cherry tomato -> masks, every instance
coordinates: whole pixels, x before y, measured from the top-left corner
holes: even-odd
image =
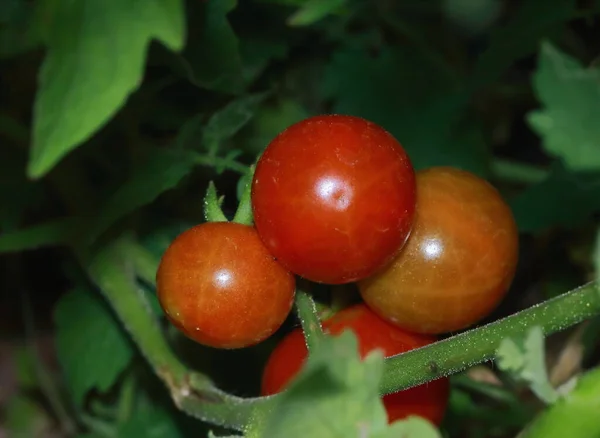
[[[208,346],[227,349],[244,347],[258,343],[268,337],[279,328],[291,310],[295,289],[295,280],[292,274],[276,262],[264,246],[253,227],[234,223],[217,222],[198,225],[179,235],[171,244],[162,257],[157,276],[158,299],[169,320],[191,339]]]
[[[358,304],[343,310],[322,323],[324,331],[334,335],[339,334],[346,329],[351,329],[357,336],[360,356],[364,357],[373,349],[381,349],[386,357],[391,356],[430,344],[436,340],[434,337],[407,332],[381,319],[364,304]],[[440,424],[444,415],[449,395],[449,382],[447,378],[442,378],[426,384],[384,396],[383,401],[390,422],[413,415],[424,417],[436,425]],[[286,336],[278,345],[269,358],[263,373],[261,391],[263,395],[270,395],[281,391],[300,370],[308,354],[301,328],[297,329]]]
[[[324,115],[306,119],[287,128],[270,143],[257,164],[252,187],[253,214],[258,233],[270,252],[290,271],[314,282],[337,284],[352,282],[370,275],[391,261],[406,241],[413,221],[416,194],[414,170],[405,151],[395,138],[378,125],[357,117],[338,115]]]
[[[466,328],[489,314],[505,295],[513,279],[518,259],[518,232],[511,210],[494,187],[484,180],[466,171],[444,167],[438,167],[417,172],[417,211],[410,238],[394,262],[375,275],[359,283],[359,289],[365,302],[382,317],[408,330],[424,333],[442,333]]]

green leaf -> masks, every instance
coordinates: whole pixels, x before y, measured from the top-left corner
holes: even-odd
[[[600,277],[600,228],[599,226],[596,234],[596,238],[593,255],[594,273],[597,279],[599,279]]]
[[[205,149],[211,154],[216,154],[220,147],[222,142],[231,138],[250,121],[258,109],[261,103],[268,97],[269,93],[258,93],[238,98],[232,101],[223,108],[213,114],[204,128],[202,141]]]
[[[559,32],[563,27],[568,19],[575,14],[577,5],[575,0],[557,0],[552,3],[552,8],[547,8],[547,0],[525,0],[517,4],[518,10],[509,22],[492,34],[489,46],[485,52],[480,55],[474,73],[474,83],[485,84],[495,81],[517,60],[535,52],[539,46],[540,40],[551,37]]]
[[[584,69],[579,62],[558,50],[548,43],[544,43],[541,49],[538,67],[533,79],[534,88],[543,109],[530,112],[527,118],[530,125],[542,138],[545,149],[551,154],[562,158],[568,167],[574,170],[600,170],[600,127],[597,116],[600,112],[600,69]]]
[[[535,232],[555,226],[574,227],[581,224],[595,211],[600,211],[600,175],[588,176],[569,172],[558,162],[554,167],[548,177],[540,183],[532,185],[509,201],[521,232]]]
[[[25,395],[19,394],[11,398],[4,409],[3,422],[3,429],[6,428],[9,437],[22,438],[28,437],[47,436],[52,426],[52,420],[42,405],[37,401]]]
[[[172,413],[159,406],[148,403],[146,403],[135,411],[131,419],[119,426],[118,436],[125,438],[133,437],[156,438],[173,438],[184,437],[179,429]]]
[[[244,148],[249,154],[256,155],[262,152],[269,143],[281,132],[293,124],[298,122],[310,116],[309,112],[298,102],[290,98],[282,98],[269,105],[264,105],[259,108],[251,122],[248,125],[244,133]]]
[[[273,60],[281,60],[285,58],[288,53],[289,49],[287,42],[278,35],[273,35],[271,39],[266,37],[262,38],[252,37],[245,37],[239,40],[239,48],[243,64],[243,72],[245,84],[250,84],[256,80],[269,64]]]
[[[376,57],[368,55],[366,50],[347,49],[336,53],[326,69],[323,84],[325,96],[334,100],[333,112],[361,116],[381,125],[395,136],[408,152],[416,169],[439,165],[456,166],[484,176],[488,173],[489,159],[481,128],[475,124],[460,124],[466,113],[470,97],[465,91],[458,89],[440,74],[438,68],[426,59],[417,51],[394,49],[385,46]]]
[[[600,412],[600,368],[596,368],[582,376],[575,387],[567,397],[562,398],[541,414],[522,434],[519,438],[588,438],[600,436],[600,421],[598,421],[598,412]]]
[[[531,389],[540,399],[547,403],[554,403],[558,398],[558,392],[553,388],[548,379],[545,361],[544,336],[541,327],[533,327],[527,334],[523,340],[504,339],[501,343],[497,350],[497,363],[499,368],[504,371],[512,373],[516,377],[529,383]]]
[[[41,44],[41,25],[40,20],[44,12],[47,12],[44,7],[44,2],[38,2],[35,4],[21,0],[4,0],[0,5],[0,58],[14,56],[36,48]]]
[[[206,0],[190,2],[188,16],[194,21],[190,21],[188,42],[182,55],[179,60],[191,82],[200,87],[221,92],[235,94],[241,92],[244,86],[243,66],[238,39],[227,19],[227,14],[237,6],[237,0]]]
[[[56,342],[58,357],[71,393],[76,403],[81,404],[87,392],[93,388],[102,392],[109,389],[132,359],[133,353],[131,342],[121,327],[107,304],[100,295],[85,289],[75,289],[62,297],[55,308]]]
[[[73,2],[69,0],[57,0],[56,9],[47,37],[48,51],[40,72],[39,87],[34,110],[33,142],[28,170],[28,176],[36,178],[43,176],[67,153],[85,141],[110,119],[139,85],[143,77],[147,49],[152,39],[157,39],[173,50],[181,50],[185,32],[182,0],[156,0],[149,2],[114,0],[90,0],[83,2]]]
[[[152,202],[162,193],[173,188],[186,176],[190,173],[195,164],[193,156],[189,151],[153,148],[148,150],[148,154],[145,161],[138,166],[130,177],[99,209],[89,228],[86,243],[93,241],[111,225],[123,217],[139,208]]]
[[[379,352],[371,354],[362,362],[359,357],[356,338],[350,330],[337,337],[326,336],[311,353],[305,366],[286,391],[280,394],[278,402],[271,411],[259,420],[261,426],[253,425],[261,431],[256,436],[267,438],[283,437],[290,438],[313,436],[324,438],[345,436],[358,436],[359,432],[365,436],[386,430],[386,414],[378,392],[378,387],[383,368],[383,355]]]
[[[370,437],[375,438],[395,438],[399,437],[406,438],[442,438],[441,433],[428,421],[422,418],[414,416],[411,416],[404,420],[394,422],[390,427],[383,431],[375,434]]]
[[[0,253],[13,252],[18,252],[37,249],[41,247],[65,244],[68,242],[74,227],[79,222],[75,219],[71,218],[53,220],[45,223],[0,234]]]
[[[303,4],[301,8],[290,17],[287,22],[291,26],[307,26],[312,24],[341,9],[347,2],[347,0],[308,0]]]

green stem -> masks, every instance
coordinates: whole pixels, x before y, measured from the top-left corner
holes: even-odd
[[[522,336],[531,327],[540,326],[546,335],[565,329],[592,317],[600,313],[600,290],[596,282],[592,282],[577,289],[485,326],[465,332],[422,348],[388,358],[385,363],[385,370],[381,385],[382,392],[387,394],[412,387],[441,377],[457,373],[476,364],[493,359],[497,348],[504,338]]]
[[[247,175],[246,176],[246,185],[239,204],[233,219],[233,223],[234,222],[251,226],[253,223],[253,216],[251,195],[252,183],[255,169],[255,165],[251,166]]]
[[[125,424],[131,417],[133,410],[135,401],[136,379],[135,375],[129,370],[125,374],[124,380],[120,389],[117,413],[117,420],[120,425]]]
[[[297,290],[296,294],[295,303],[298,317],[301,323],[307,347],[309,352],[313,350],[324,334],[321,325],[315,303],[311,296],[303,290]]]
[[[236,172],[241,174],[245,174],[248,170],[248,166],[235,160],[228,158],[223,158],[216,156],[212,156],[208,154],[201,154],[197,153],[199,154],[194,154],[194,161],[196,164],[211,167],[221,167],[224,169]]]
[[[204,421],[242,431],[256,409],[267,404],[270,400],[262,398],[247,400],[227,394],[215,387],[208,377],[187,369],[172,351],[165,338],[161,329],[136,281],[136,266],[132,261],[132,254],[139,256],[139,246],[129,238],[121,238],[96,254],[86,265],[89,275],[112,306],[124,326],[131,336],[143,355],[161,380],[166,384],[177,407],[191,415]],[[145,266],[143,274],[144,279],[148,280],[149,266]]]

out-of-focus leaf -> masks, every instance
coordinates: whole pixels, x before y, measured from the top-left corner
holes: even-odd
[[[153,39],[157,39],[173,50],[181,49],[184,42],[184,12],[181,0],[157,0],[150,2],[134,2],[118,0],[90,0],[74,3],[69,0],[57,0],[55,13],[47,32],[48,51],[40,72],[39,88],[35,104],[33,138],[28,173],[30,177],[38,178],[44,175],[69,152],[84,142],[109,120],[139,85],[143,76],[148,45]]]
[[[43,2],[32,3],[24,0],[3,0],[0,4],[0,58],[14,56],[33,49],[41,45],[41,25],[40,21],[41,17],[44,13],[48,13]]]
[[[522,340],[504,339],[499,346],[496,354],[498,367],[505,372],[509,372],[519,379],[527,382],[534,393],[542,400],[547,403],[554,403],[558,398],[558,393],[552,386],[549,381],[545,363],[544,336],[541,327],[533,327]]]
[[[548,43],[544,43],[541,49],[538,67],[533,79],[534,88],[543,108],[528,114],[528,123],[542,137],[544,147],[549,153],[562,158],[568,167],[574,170],[600,170],[600,125],[597,118],[600,113],[600,69],[584,69],[579,62],[558,50]]]
[[[573,227],[578,225],[590,217],[593,212],[600,210],[600,176],[587,176],[569,172],[558,162],[547,178],[540,183],[532,185],[509,201],[512,208],[520,230],[524,232],[535,232],[555,226]]]
[[[598,421],[598,412],[600,412],[600,368],[596,368],[581,377],[574,388],[567,397],[562,398],[537,417],[529,427],[521,434],[518,438],[588,438],[600,436],[600,421]]]
[[[567,20],[575,14],[577,4],[576,0],[554,0],[550,9],[546,0],[525,0],[518,3],[518,10],[509,22],[493,33],[488,48],[479,58],[474,73],[474,83],[485,84],[496,80],[517,60],[536,51],[539,46],[540,40],[551,37],[561,30]]]
[[[341,9],[347,2],[347,0],[309,0],[304,2],[300,9],[293,14],[288,20],[288,24],[292,26],[307,26],[312,24]]]
[[[49,433],[52,424],[52,420],[40,403],[25,395],[18,395],[9,400],[5,410],[3,425],[6,429],[9,437],[21,438],[30,437],[44,436]]]
[[[190,18],[188,41],[180,60],[191,82],[198,86],[213,90],[234,94],[243,91],[244,85],[243,66],[238,39],[227,18],[227,14],[237,6],[237,0],[207,0],[189,3],[188,17]]]
[[[76,403],[81,404],[87,392],[94,388],[100,391],[106,391],[111,387],[133,357],[133,349],[129,339],[112,313],[110,308],[100,295],[85,289],[75,289],[62,297],[55,309],[55,322],[57,327],[56,342],[58,357],[64,373],[65,380]]]
[[[74,228],[79,222],[75,219],[70,218],[53,220],[45,223],[11,231],[4,233],[0,233],[0,253],[5,252],[18,252],[37,249],[41,247],[65,244],[68,242]]]
[[[284,59],[288,52],[289,48],[286,42],[280,38],[269,39],[265,37],[259,38],[246,37],[246,38],[239,40],[240,51],[243,62],[243,73],[245,82],[248,84],[252,83],[264,70],[272,60],[279,60]]]
[[[333,112],[361,116],[379,124],[391,132],[407,150],[416,169],[439,165],[452,165],[485,176],[489,170],[488,149],[484,142],[481,130],[477,125],[461,125],[469,103],[469,95],[449,82],[444,76],[439,74],[437,67],[424,58],[417,52],[386,47],[376,56],[369,56],[366,51],[352,49],[335,53],[325,72],[324,91],[326,97],[333,99]]]
[[[377,436],[386,437],[387,424],[385,411],[378,392],[378,387],[383,368],[383,358],[380,352],[372,353],[363,362],[359,357],[356,337],[351,331],[347,331],[336,337],[327,336],[320,341],[309,357],[301,372],[296,376],[271,410],[260,415],[252,424],[248,432],[248,437],[274,438],[281,437],[291,438],[313,436],[324,438],[344,436]]]
[[[149,150],[146,160],[136,168],[131,176],[98,210],[86,236],[87,242],[93,241],[111,225],[124,216],[153,201],[162,193],[175,187],[194,167],[195,163],[191,152],[179,149],[175,150],[157,148]]]
[[[207,149],[210,154],[216,154],[222,142],[230,138],[234,135],[251,120],[258,109],[260,104],[267,98],[268,93],[256,93],[233,100],[223,108],[213,114],[204,128],[202,137],[203,149]]]

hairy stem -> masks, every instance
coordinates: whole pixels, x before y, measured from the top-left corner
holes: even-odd
[[[298,317],[301,323],[306,344],[309,352],[313,350],[321,337],[323,336],[323,333],[315,303],[311,296],[306,292],[302,290],[297,290],[296,295],[295,303]]]
[[[504,338],[523,335],[531,327],[540,326],[546,335],[562,330],[596,315],[600,314],[600,289],[596,282],[591,282],[577,289],[490,324],[468,331],[419,349],[388,358],[385,363],[385,370],[381,385],[382,392],[387,394],[412,387],[440,377],[454,374],[474,365],[494,358],[497,347]]]
[[[136,265],[143,267],[142,277],[146,280],[150,280],[149,256],[144,258],[144,263],[135,264],[131,261],[142,253],[135,242],[128,238],[121,238],[101,251],[85,264],[92,279],[112,306],[124,326],[131,336],[143,355],[159,377],[167,386],[176,405],[183,411],[204,421],[242,431],[257,408],[268,403],[268,399],[261,398],[248,400],[232,396],[216,388],[207,376],[188,370],[173,352],[167,342],[160,327],[136,281]]]

